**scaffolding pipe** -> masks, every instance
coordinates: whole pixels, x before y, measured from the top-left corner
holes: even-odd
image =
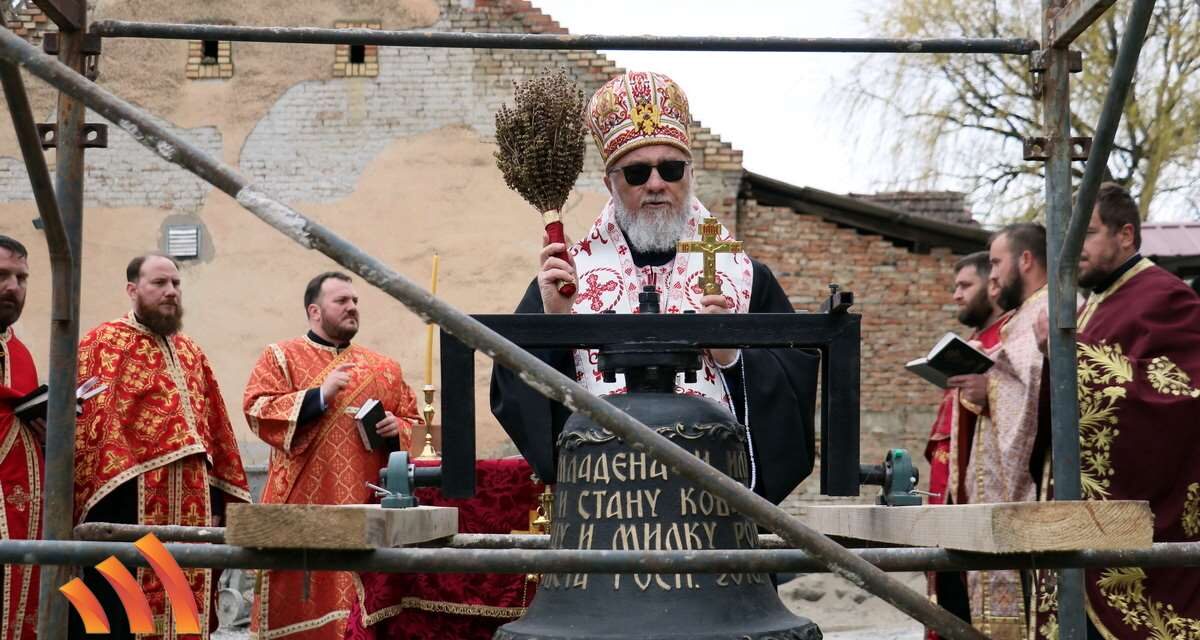
[[[91,32],[104,37],[236,41],[274,43],[364,45],[414,47],[550,50],[639,50],[725,52],[843,52],[866,53],[960,53],[1025,55],[1040,49],[1036,41],[1019,38],[947,38],[925,39],[861,38],[827,38],[612,35],[535,34],[458,32],[402,31],[357,28],[265,27],[226,25],[159,23],[107,20],[91,24]]]
[[[1074,280],[1064,280],[1058,249],[1062,247],[1070,217],[1072,200],[1069,74],[1069,51],[1048,46],[1045,53],[1043,126],[1047,144],[1045,175],[1047,245],[1046,249],[1047,269],[1049,342],[1048,349],[1051,410],[1050,419],[1054,499],[1059,500],[1081,500],[1080,449],[1078,426],[1079,414],[1076,373],[1076,345],[1073,328],[1061,329],[1067,315],[1074,321],[1076,289]],[[1059,636],[1060,640],[1086,640],[1086,624],[1083,573],[1080,569],[1063,569],[1057,576],[1057,592]],[[1061,10],[1066,0],[1043,0],[1043,40],[1048,43],[1052,40],[1055,12]]]
[[[52,289],[51,307],[52,335],[56,335],[56,325],[69,320],[74,315],[70,297],[72,253],[67,234],[58,206],[52,181],[45,158],[22,77],[18,68],[7,62],[0,62],[0,79],[10,113],[46,238],[51,269]]]
[[[106,542],[133,542],[151,533],[164,542],[184,542],[224,544],[226,528],[222,527],[203,527],[172,525],[146,525],[100,522],[91,522],[78,525],[74,528],[75,540]],[[550,536],[545,534],[465,534],[453,535],[443,539],[417,544],[412,546],[432,548],[484,549],[550,549]],[[789,546],[775,534],[758,535],[758,549],[785,549]]]
[[[877,596],[948,639],[982,640],[985,636],[965,622],[787,514],[783,510],[590,392],[580,385],[470,317],[448,305],[318,223],[312,221],[247,182],[237,171],[156,122],[138,109],[84,79],[79,73],[45,56],[12,32],[0,29],[0,57],[19,64],[60,91],[76,97],[164,159],[197,174],[237,200],[244,208],[304,247],[317,250],[407,306],[424,321],[433,322],[506,368],[520,372],[522,380],[549,398],[611,430],[632,446],[641,448],[759,524],[776,533],[793,546],[809,551],[839,576]]]
[[[1104,103],[1095,132],[1085,169],[1078,188],[1070,222],[1059,258],[1060,268],[1070,272],[1062,275],[1062,281],[1077,282],[1078,264],[1085,233],[1090,221],[1097,192],[1106,170],[1113,143],[1128,97],[1156,0],[1135,0],[1128,16]],[[1075,314],[1072,308],[1069,313],[1065,310],[1059,314],[1059,321],[1069,321],[1069,326],[1059,325],[1060,329],[1075,329]]]
[[[165,546],[182,567],[195,567],[288,570],[341,570],[388,573],[666,573],[709,573],[828,572],[828,563],[804,551],[792,549],[746,550],[652,551],[459,548],[408,548],[367,551],[333,551],[309,550],[302,555],[293,549],[268,550],[213,544],[170,543]],[[1158,543],[1147,549],[1003,554],[959,552],[936,548],[859,549],[847,552],[878,570],[891,572],[1035,569],[1070,567],[1100,568],[1129,566],[1148,567],[1200,567],[1200,542]],[[129,542],[52,541],[0,540],[0,563],[91,566],[112,555],[129,566],[147,566],[143,555]]]
[[[83,103],[73,96],[59,92],[57,107],[55,199],[69,249],[70,262],[64,275],[62,261],[51,261],[53,286],[62,288],[54,293],[56,306],[67,317],[52,316],[49,362],[61,364],[49,371],[44,477],[44,506],[42,537],[47,540],[71,540],[74,520],[74,466],[76,415],[77,355],[79,337],[83,216],[84,162],[83,133],[85,114]],[[41,571],[39,585],[38,632],[40,640],[57,640],[65,638],[68,618],[67,601],[56,592],[67,580],[70,570],[59,567]],[[43,57],[83,80],[84,56],[82,50],[84,33],[65,24],[59,25],[59,61]],[[86,5],[80,0],[70,0],[62,6],[76,4],[81,16],[86,16]],[[48,232],[47,242],[53,242]]]
[[[221,527],[205,527],[174,525],[148,525],[101,522],[90,522],[74,526],[74,536],[76,540],[106,542],[131,542],[136,541],[147,535],[152,534],[163,542],[209,543],[218,544],[225,544],[225,529]]]

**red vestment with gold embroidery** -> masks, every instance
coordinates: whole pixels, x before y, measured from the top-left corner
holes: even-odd
[[[1106,290],[1090,297],[1078,320],[1078,373],[1080,416],[1081,480],[1084,498],[1092,500],[1148,500],[1154,515],[1154,542],[1200,542],[1200,382],[1200,298],[1178,278],[1143,258]],[[1200,568],[1143,568],[1087,569],[1085,576],[1088,617],[1106,639],[1200,639]],[[1038,639],[1058,637],[1053,575],[1048,571],[1038,579]]]
[[[0,505],[0,539],[39,539],[41,517],[43,448],[27,426],[13,414],[12,402],[33,391],[38,385],[36,367],[30,354],[10,328],[0,334]],[[0,604],[3,615],[0,621],[0,640],[34,640],[37,621],[38,583],[39,571],[36,565],[5,564],[3,568],[3,599]]]
[[[375,399],[401,420],[397,450],[409,450],[412,424],[419,420],[414,394],[404,380],[400,366],[394,361],[355,344],[341,350],[302,337],[268,346],[257,361],[245,391],[243,409],[252,430],[273,448],[262,503],[318,504],[357,504],[377,502],[366,482],[379,483],[379,470],[387,465],[388,452],[367,450],[353,415],[367,399]],[[353,572],[261,571],[250,626],[262,637],[286,637],[290,640],[342,638],[351,606],[357,597]],[[297,424],[306,392],[318,386],[336,367],[350,363],[350,382],[326,408],[320,418],[309,424]]]
[[[975,429],[979,416],[961,404],[959,389],[950,388],[945,391],[925,449],[925,456],[930,465],[929,492],[933,494],[928,499],[929,504],[965,503],[962,487]],[[990,355],[999,347],[1002,329],[1009,316],[1005,314],[990,326],[973,334],[970,338],[973,345]],[[937,602],[937,572],[927,572],[928,591],[932,601]],[[928,629],[925,636],[930,640],[935,640],[940,636]],[[952,452],[952,442],[955,446]]]
[[[93,507],[125,482],[136,482],[138,525],[214,526],[213,516],[223,516],[223,509],[214,514],[213,491],[223,492],[222,501],[250,501],[248,487],[237,444],[215,377],[205,355],[191,339],[179,333],[163,338],[142,325],[131,315],[100,325],[88,333],[79,345],[79,382],[95,377],[109,388],[85,403],[77,423],[75,465],[75,521],[82,522]],[[151,607],[160,635],[143,637],[177,638],[175,623],[164,589],[153,571],[139,567],[137,577]],[[190,569],[184,571],[195,595],[204,638],[210,630],[212,570]]]

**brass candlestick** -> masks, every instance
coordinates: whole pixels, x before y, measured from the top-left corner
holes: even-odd
[[[436,389],[432,384],[427,384],[422,389],[424,397],[424,405],[422,411],[425,422],[426,429],[423,449],[416,459],[419,460],[436,460],[440,459],[440,455],[433,445],[432,426],[432,420],[435,413],[435,409],[433,405],[433,401]]]

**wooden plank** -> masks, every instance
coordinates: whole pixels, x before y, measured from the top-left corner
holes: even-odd
[[[457,509],[452,507],[421,506],[402,509],[385,509],[376,505],[234,504],[227,508],[226,542],[231,545],[260,548],[294,548],[357,550],[397,547],[431,541],[458,533]]]
[[[993,553],[1005,553],[1094,549],[1147,549],[1152,545],[1153,517],[1146,501],[1081,501],[1077,502],[1042,502],[896,507],[858,505],[805,506],[797,516],[802,523],[824,534],[894,544]]]

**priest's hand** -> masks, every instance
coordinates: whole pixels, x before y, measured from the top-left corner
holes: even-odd
[[[385,411],[385,418],[379,421],[376,425],[376,432],[383,437],[395,437],[399,431],[399,420],[391,411]]]
[[[325,406],[328,407],[332,405],[338,393],[347,386],[350,380],[349,371],[355,366],[351,364],[344,364],[337,367],[327,375],[320,388],[321,392],[321,397]]]
[[[703,295],[700,300],[701,313],[712,314],[719,314],[732,313],[729,299],[722,294]],[[731,367],[736,361],[738,356],[738,349],[707,349],[709,354],[717,364],[723,368]]]
[[[559,292],[558,285],[559,281],[576,282],[576,274],[574,262],[569,253],[566,253],[568,260],[564,261],[554,255],[568,250],[570,242],[568,237],[567,244],[557,243],[549,243],[549,238],[544,233],[543,238],[544,246],[539,256],[541,266],[537,279],[545,313],[550,314],[569,313],[573,304],[574,296],[565,296]]]
[[[1043,355],[1047,354],[1048,348],[1048,335],[1049,331],[1048,324],[1048,316],[1046,308],[1042,308],[1033,325],[1033,329],[1038,348]]]
[[[980,374],[971,374],[950,377],[947,382],[949,387],[959,389],[962,399],[974,406],[979,407],[981,411],[986,410],[988,404],[987,393],[988,387],[987,376]]]

